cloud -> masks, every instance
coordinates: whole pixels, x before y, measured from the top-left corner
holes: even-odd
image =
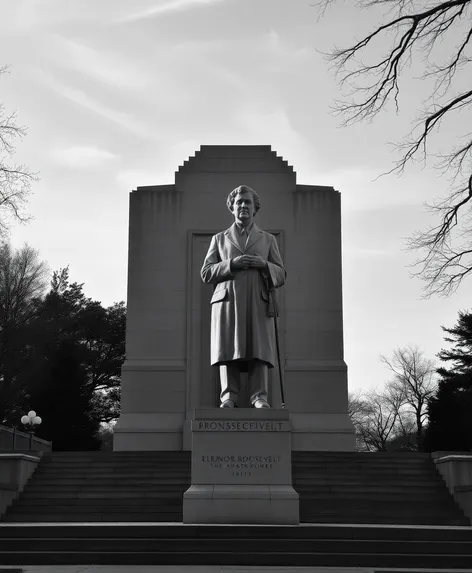
[[[40,76],[42,83],[63,97],[115,123],[124,128],[128,131],[140,136],[154,141],[158,139],[154,131],[145,123],[135,119],[130,115],[120,111],[116,111],[104,104],[92,98],[86,93],[82,91],[65,85],[57,81],[53,76],[42,71]]]
[[[55,161],[66,166],[74,168],[85,168],[96,167],[104,163],[118,158],[118,156],[108,151],[92,146],[75,146],[63,149],[56,149],[51,152],[52,156]]]
[[[118,18],[115,22],[120,23],[138,21],[170,12],[183,11],[200,6],[210,5],[220,2],[224,0],[172,0],[156,6],[155,6],[139,12]]]
[[[139,70],[139,62],[133,62],[123,55],[112,54],[103,50],[97,50],[91,47],[58,35],[50,37],[49,57],[68,69],[75,69],[104,83],[128,90],[138,90],[147,88],[150,84],[150,75],[143,70]]]
[[[142,169],[130,169],[128,170],[122,171],[117,175],[116,179],[120,187],[128,191],[133,190],[141,186],[162,185],[171,184],[174,182],[165,174]]]
[[[323,171],[322,166],[317,176],[317,184],[324,185],[332,185],[342,193],[342,204],[344,213],[362,211],[390,210],[394,206],[418,206],[422,202],[416,194],[411,192],[411,186],[400,185],[396,179],[386,177],[378,178],[379,172],[376,168],[365,165],[360,165],[356,167],[349,167]]]
[[[273,29],[271,29],[267,37],[268,41],[268,46],[270,50],[278,55],[284,54],[285,56],[285,52],[282,48],[280,40],[280,35]]]
[[[260,104],[250,103],[241,107],[241,111],[237,115],[237,120],[238,124],[251,134],[253,138],[258,137],[262,141],[272,143],[273,148],[277,149],[278,144],[283,142],[286,147],[296,148],[303,144],[303,138],[294,128],[285,110],[281,107],[273,104],[271,109],[264,109]],[[298,156],[296,151],[293,156]]]
[[[297,130],[282,102],[276,103],[275,96],[270,107],[267,102],[243,104],[239,113],[234,115],[240,132],[244,130],[248,142],[258,144],[271,144],[273,150],[298,171],[300,165],[306,165],[313,169],[314,160],[317,154],[312,142]],[[310,174],[307,181],[311,183],[315,180]]]
[[[145,124],[134,119],[128,114],[119,111],[115,111],[95,100],[82,91],[72,88],[66,86],[62,86],[62,95],[80,105],[120,125],[130,131],[142,136],[151,137],[152,133]]]
[[[34,0],[26,1],[18,0],[17,2],[9,3],[9,6],[2,6],[2,21],[8,22],[8,26],[2,26],[2,36],[6,36],[18,34],[27,34],[36,29],[40,21],[43,8],[41,6],[41,0]],[[9,15],[8,10],[11,11]]]

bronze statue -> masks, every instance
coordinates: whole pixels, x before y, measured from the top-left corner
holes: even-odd
[[[234,224],[225,231],[213,236],[201,270],[201,277],[204,282],[216,285],[211,301],[211,364],[219,366],[221,385],[221,407],[230,408],[239,406],[240,371],[248,371],[252,407],[269,408],[267,396],[268,388],[268,368],[273,368],[276,360],[274,333],[274,324],[268,311],[269,301],[269,289],[281,287],[285,283],[286,274],[275,237],[259,228],[254,222],[254,218],[260,207],[260,201],[256,191],[245,185],[241,185],[228,194],[227,205],[234,218]]]

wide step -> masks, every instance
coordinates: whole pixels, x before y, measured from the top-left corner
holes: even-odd
[[[132,525],[80,524],[68,526],[40,525],[36,527],[26,526],[11,526],[7,525],[0,526],[0,564],[5,565],[158,565],[200,565],[268,567],[328,567],[399,568],[409,572],[415,568],[430,571],[438,569],[470,571],[472,562],[472,528],[434,528],[389,526],[362,527],[358,526],[328,526],[322,525],[299,527],[267,526],[230,526]]]
[[[182,521],[183,495],[190,485],[190,452],[161,452],[55,452],[45,455],[22,493],[3,517],[4,523],[101,521],[146,522]],[[300,521],[307,523],[370,523],[468,526],[469,521],[454,502],[428,454],[395,454],[347,452],[293,452],[293,483],[300,496]]]

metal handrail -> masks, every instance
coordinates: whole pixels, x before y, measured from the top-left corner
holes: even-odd
[[[32,450],[43,451],[52,451],[52,442],[44,440],[35,436],[31,436],[30,433],[24,432],[14,427],[12,428],[0,425],[0,451]],[[25,447],[18,447],[22,445]],[[7,436],[9,434],[12,436]]]

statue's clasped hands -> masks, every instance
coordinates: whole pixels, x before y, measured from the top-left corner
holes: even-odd
[[[246,270],[250,268],[259,269],[265,269],[267,266],[267,261],[259,255],[242,255],[232,259],[231,264],[232,268],[237,269],[242,269]]]

